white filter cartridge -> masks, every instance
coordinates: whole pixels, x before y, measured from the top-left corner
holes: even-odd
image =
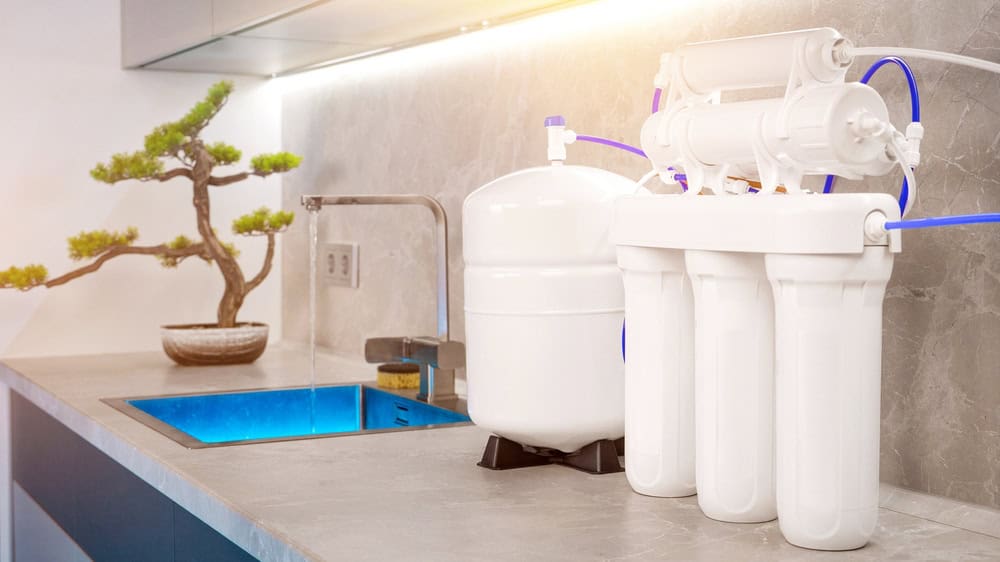
[[[633,489],[640,494],[663,497],[684,497],[695,493],[693,321],[693,297],[690,282],[685,273],[684,252],[680,250],[634,247],[618,247],[618,263],[623,271],[625,292],[626,341],[625,394],[626,476]]]
[[[842,81],[849,64],[834,59],[833,48],[844,40],[840,33],[831,28],[811,29],[688,44],[679,48],[672,56],[678,59],[678,76],[691,91],[703,94],[718,90],[729,90],[786,85],[796,73],[800,80],[813,80],[824,83]]]
[[[888,246],[870,246],[860,254],[826,255],[768,254],[765,259],[767,272],[772,284],[776,310],[776,432],[777,506],[781,531],[788,541],[802,547],[826,550],[854,549],[866,545],[874,530],[878,515],[881,357],[883,297],[894,259]]]
[[[687,250],[686,266],[692,282],[695,305],[695,346],[696,478],[699,505],[707,517],[727,522],[762,522],[776,518],[774,478],[774,314],[772,294],[765,271],[763,254]]]

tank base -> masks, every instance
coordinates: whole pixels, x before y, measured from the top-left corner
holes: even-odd
[[[488,440],[482,459],[477,465],[492,470],[504,470],[552,464],[561,464],[591,474],[607,474],[625,471],[617,458],[624,453],[624,437],[617,440],[598,440],[576,451],[568,453],[553,449],[527,446],[492,434]]]

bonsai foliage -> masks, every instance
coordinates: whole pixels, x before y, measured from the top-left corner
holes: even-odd
[[[217,311],[217,319],[219,327],[234,327],[239,310],[248,294],[262,283],[272,268],[276,234],[286,230],[295,218],[293,213],[262,208],[233,220],[232,231],[236,235],[266,237],[267,249],[262,268],[252,277],[247,279],[236,259],[238,252],[233,245],[222,241],[211,224],[209,187],[229,186],[255,176],[263,177],[292,170],[300,164],[302,157],[286,152],[256,155],[251,159],[249,171],[223,176],[212,175],[216,167],[238,163],[243,156],[240,150],[223,142],[207,143],[201,139],[201,133],[226,103],[233,89],[232,82],[222,81],[212,86],[205,97],[179,120],[162,124],[145,137],[143,149],[134,152],[114,154],[108,163],[98,163],[90,173],[95,180],[109,184],[129,180],[165,182],[175,178],[185,178],[192,183],[193,201],[198,235],[195,239],[181,234],[169,242],[151,246],[135,245],[140,235],[134,226],[120,232],[100,230],[81,233],[67,240],[70,259],[89,263],[50,280],[46,267],[36,264],[0,270],[0,288],[27,290],[41,286],[51,288],[96,271],[107,261],[123,255],[147,255],[156,257],[164,267],[173,268],[189,257],[197,257],[218,267],[225,281],[225,289]]]

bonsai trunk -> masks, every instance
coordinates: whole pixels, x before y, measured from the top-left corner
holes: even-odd
[[[245,278],[235,258],[230,254],[219,240],[211,226],[210,215],[209,185],[213,160],[199,140],[193,148],[195,165],[192,170],[193,192],[193,202],[197,216],[197,227],[209,254],[218,266],[225,280],[225,289],[217,311],[217,320],[219,328],[230,328],[235,326],[237,314],[242,305],[247,292]]]

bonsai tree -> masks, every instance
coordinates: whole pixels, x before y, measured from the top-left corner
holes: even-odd
[[[206,96],[179,120],[162,124],[145,137],[144,148],[136,152],[114,154],[108,163],[98,163],[90,172],[94,179],[109,184],[129,180],[165,182],[178,177],[187,178],[192,184],[198,239],[180,235],[171,241],[151,246],[136,246],[139,235],[137,228],[130,227],[120,232],[102,230],[83,232],[68,239],[70,258],[77,261],[90,260],[87,264],[50,280],[45,266],[36,264],[0,270],[0,288],[12,288],[26,291],[39,286],[55,287],[96,271],[109,260],[126,255],[155,255],[164,267],[173,268],[186,259],[194,257],[216,264],[225,281],[225,289],[217,310],[218,327],[235,327],[238,312],[248,294],[262,283],[271,270],[276,234],[286,230],[295,217],[292,212],[272,211],[265,207],[233,220],[232,231],[238,235],[267,237],[267,248],[262,268],[248,280],[236,259],[238,252],[234,246],[221,240],[211,223],[209,188],[227,186],[255,176],[263,177],[292,170],[300,164],[302,158],[287,152],[257,155],[250,160],[250,171],[220,176],[212,175],[216,167],[238,163],[242,156],[241,151],[223,142],[209,143],[202,140],[201,133],[226,103],[233,89],[232,82],[222,81],[210,87]],[[167,162],[176,166],[167,168]]]

